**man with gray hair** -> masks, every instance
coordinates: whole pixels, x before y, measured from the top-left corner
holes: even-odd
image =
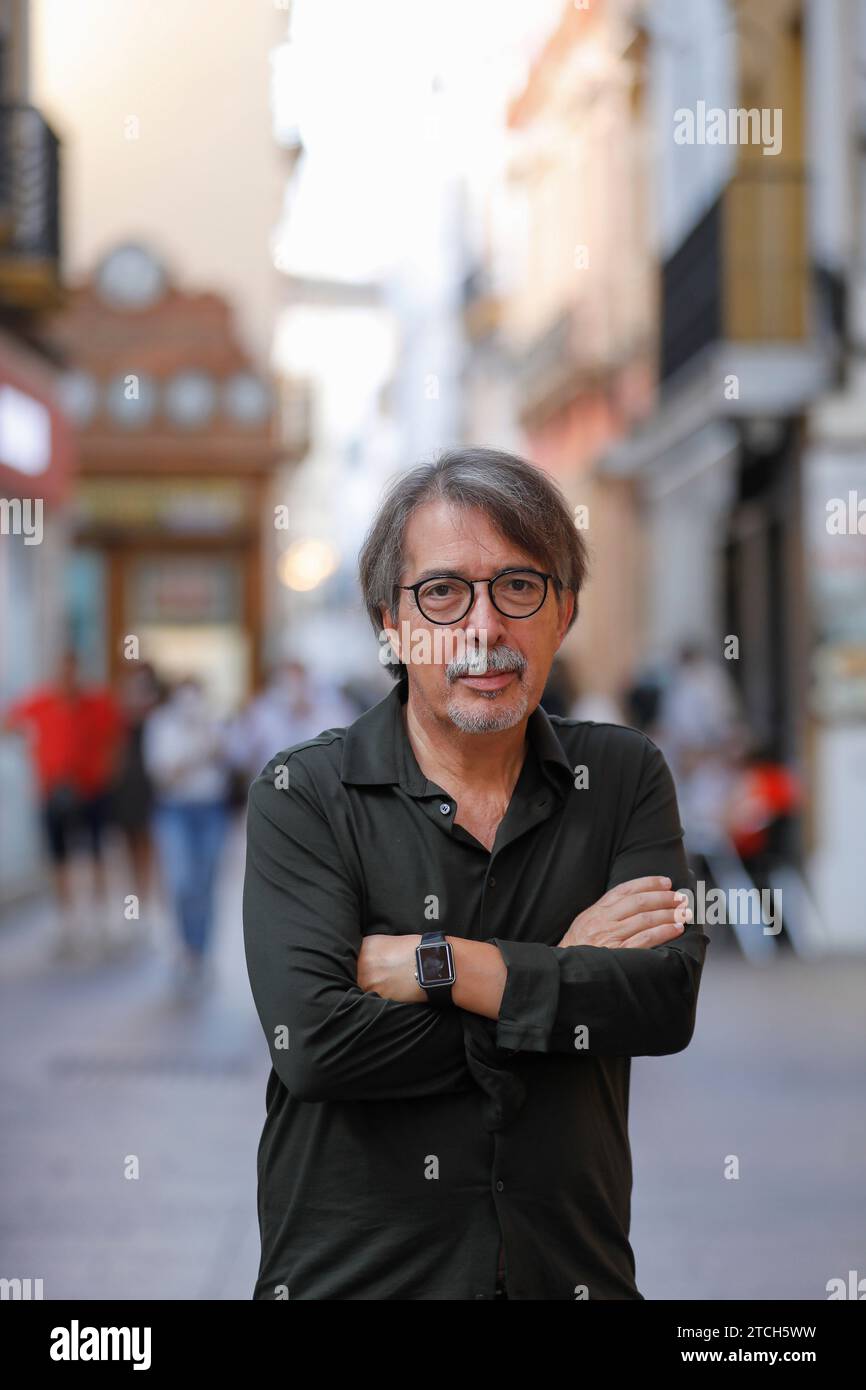
[[[543,472],[508,452],[469,447],[445,452],[394,481],[363,544],[359,572],[367,611],[396,681],[392,693],[346,728],[333,728],[274,756],[251,787],[243,929],[251,987],[271,1054],[266,1120],[258,1152],[258,1204],[262,1254],[254,1299],[640,1299],[629,1235],[632,1174],[627,1122],[631,1056],[680,1052],[691,1040],[707,937],[691,920],[682,889],[693,889],[671,775],[658,746],[635,728],[548,716],[539,702],[555,654],[573,624],[587,569],[586,545],[559,490]]]

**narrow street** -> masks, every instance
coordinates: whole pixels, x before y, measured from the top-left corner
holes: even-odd
[[[149,943],[103,964],[50,961],[51,918],[46,909],[27,909],[0,923],[1,1182],[4,1189],[1,1275],[42,1280],[45,1299],[249,1299],[258,1261],[254,1160],[263,1116],[268,1055],[249,993],[241,934],[242,828],[236,825],[225,867],[216,944],[217,983],[211,995],[184,1005],[171,996],[170,928],[163,918]],[[639,1287],[647,1299],[825,1299],[827,1279],[866,1272],[866,1216],[862,1199],[866,1128],[862,1075],[866,963],[841,961],[808,967],[786,957],[764,973],[747,966],[715,940],[709,951],[695,1038],[682,1055],[636,1059],[632,1069],[631,1128],[635,1178],[632,1235]],[[725,1178],[731,1155],[739,1161],[739,1179]],[[138,1178],[126,1178],[131,1156],[138,1160]]]

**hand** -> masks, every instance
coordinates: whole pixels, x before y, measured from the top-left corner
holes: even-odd
[[[559,943],[560,947],[583,945],[612,948],[626,947],[649,948],[680,936],[686,922],[692,918],[686,894],[672,891],[670,878],[649,876],[624,882],[610,890],[594,904],[576,917]]]
[[[363,939],[357,962],[357,982],[364,991],[375,993],[394,1002],[409,1003],[428,1003],[427,993],[415,978],[416,962],[415,949],[421,940],[421,934],[393,935],[374,933]]]

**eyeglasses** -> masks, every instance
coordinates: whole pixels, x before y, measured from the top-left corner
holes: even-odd
[[[432,623],[449,624],[459,621],[469,613],[475,602],[475,584],[487,583],[493,606],[506,617],[526,618],[537,612],[544,604],[550,579],[559,590],[561,583],[554,575],[531,569],[515,568],[502,571],[489,579],[468,580],[452,575],[433,576],[410,586],[398,586],[402,590],[411,592],[422,615]]]

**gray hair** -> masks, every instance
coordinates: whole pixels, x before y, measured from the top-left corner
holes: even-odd
[[[514,454],[489,448],[469,447],[442,451],[432,462],[420,464],[396,478],[390,485],[363,542],[359,557],[359,578],[367,612],[377,637],[383,630],[383,610],[386,606],[396,621],[405,560],[404,545],[407,525],[414,512],[427,502],[442,499],[461,509],[476,508],[484,512],[499,533],[538,561],[554,576],[557,593],[572,592],[576,601],[567,631],[576,622],[579,595],[588,573],[588,549],[558,485],[542,470]],[[391,662],[388,668],[397,681],[407,672],[404,664]]]

